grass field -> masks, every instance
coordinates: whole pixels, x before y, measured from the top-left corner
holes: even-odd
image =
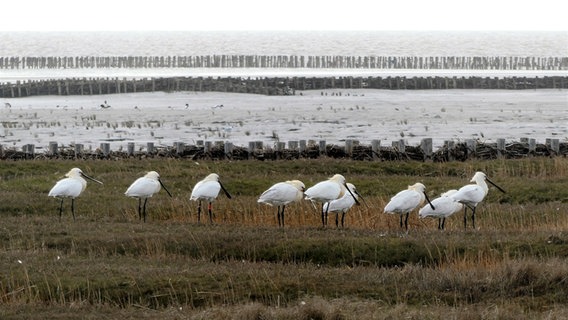
[[[363,162],[330,159],[264,162],[258,161],[217,162],[170,159],[3,162],[0,166],[1,217],[0,236],[0,319],[85,318],[174,319],[563,319],[568,317],[568,215],[568,158],[530,158],[532,159],[442,163],[402,162]],[[491,179],[506,190],[504,194],[493,188],[478,209],[476,230],[463,230],[463,214],[457,214],[446,221],[446,231],[437,231],[437,221],[430,219],[419,220],[416,213],[411,214],[409,233],[400,230],[398,216],[383,214],[382,209],[391,196],[415,182],[424,182],[431,200],[444,191],[467,184],[477,170],[486,172]],[[286,228],[277,228],[276,208],[256,204],[256,198],[275,182],[300,178],[308,187],[339,172],[358,187],[367,204],[352,208],[346,217],[346,228],[337,229],[331,216],[330,226],[322,229],[318,211],[308,203],[293,204],[286,209]],[[91,182],[76,202],[76,222],[71,218],[69,202],[65,202],[63,219],[58,218],[58,200],[46,196],[50,189],[71,167],[79,167],[86,173],[104,182],[102,186]],[[213,206],[215,224],[196,224],[196,203],[188,201],[192,186],[210,172],[217,172],[233,198],[228,200],[222,193]],[[124,192],[131,182],[149,170],[157,170],[173,197],[162,191],[148,201],[148,222],[138,221],[137,200],[125,197]]]

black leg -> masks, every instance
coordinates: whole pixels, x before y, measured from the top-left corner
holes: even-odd
[[[148,198],[145,198],[143,206],[143,221],[146,222],[146,206]]]
[[[342,214],[341,223],[342,229],[344,226],[344,221],[346,212],[343,212]]]
[[[285,205],[283,205],[282,208],[281,213],[282,227],[284,227],[284,215]]]
[[[438,230],[441,230],[442,228],[442,218],[439,218],[438,221],[439,222],[438,225]]]
[[[336,228],[340,227],[339,226],[339,212],[336,212],[335,222],[336,224]]]
[[[406,213],[405,224],[405,229],[408,230],[408,224],[409,212]]]
[[[467,229],[467,206],[464,206],[464,229]]]
[[[75,220],[74,205],[74,198],[71,198],[71,209],[74,222]]]
[[[59,212],[59,220],[61,221],[62,214],[63,204],[64,198],[61,198]]]
[[[213,223],[212,216],[212,203],[210,202],[209,201],[208,205],[209,221],[211,225]]]
[[[325,226],[325,212],[324,207],[325,203],[323,204],[322,205],[321,216],[322,222],[322,226],[326,227]]]
[[[138,204],[138,210],[139,216],[139,220],[142,220],[142,200],[141,198],[137,198],[139,199]]]
[[[404,227],[403,226],[403,216],[404,215],[400,214],[400,228]]]
[[[446,218],[444,217],[442,220],[441,230],[444,230],[445,228],[445,222]]]
[[[474,230],[475,228],[475,215],[476,207],[473,207],[472,210],[472,226]]]
[[[200,223],[200,219],[201,207],[201,200],[199,200],[198,203],[198,213],[197,211],[198,219],[198,223]]]

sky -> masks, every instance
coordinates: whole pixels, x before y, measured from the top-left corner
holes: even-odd
[[[567,5],[565,0],[472,0],[468,1],[454,0],[356,0],[343,1],[329,0],[285,0],[281,1],[261,0],[162,0],[158,1],[138,0],[104,0],[88,1],[66,0],[29,0],[25,1],[3,1],[0,7],[0,31],[146,31],[151,30],[170,31],[247,30],[483,30],[495,30],[568,31]]]

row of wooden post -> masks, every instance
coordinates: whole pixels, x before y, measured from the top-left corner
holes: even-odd
[[[185,77],[132,79],[122,78],[93,78],[49,80],[19,81],[15,83],[0,83],[0,97],[13,98],[46,95],[85,95],[129,93],[162,91],[166,92],[179,91],[193,91],[204,92],[208,91],[263,94],[272,95],[294,95],[296,90],[357,89],[365,88],[372,89],[406,90],[439,89],[555,89],[568,88],[568,76],[520,77],[479,77],[475,76],[463,77],[454,76],[442,77],[437,76],[415,77],[398,76],[394,77],[355,77],[349,76],[335,77],[275,77],[255,78],[225,77]]]
[[[321,140],[317,142],[314,140],[301,140],[297,141],[289,141],[287,150],[285,142],[276,142],[274,146],[274,151],[280,152],[288,150],[303,152],[310,146],[317,146],[319,150],[320,154],[325,154],[327,144],[325,140]],[[232,154],[234,146],[232,142],[222,141],[215,142],[199,140],[195,147],[202,148],[204,153],[210,152],[215,145],[223,146],[225,155]],[[431,158],[433,151],[433,142],[432,138],[423,138],[419,146],[426,159]],[[250,156],[257,152],[261,152],[266,150],[262,141],[249,141],[247,150]],[[545,145],[549,147],[552,151],[558,154],[560,150],[560,140],[554,138],[550,139],[546,139]],[[391,146],[394,151],[404,153],[406,148],[406,143],[404,139],[392,141]],[[344,148],[347,155],[352,155],[354,147],[360,143],[356,140],[346,139]],[[537,146],[536,139],[532,138],[521,138],[521,143],[527,144],[529,153],[534,152]],[[371,140],[371,148],[373,155],[373,159],[378,159],[381,145],[379,140]],[[47,152],[50,156],[59,154],[59,144],[53,140],[49,145]],[[183,142],[174,142],[173,147],[176,154],[183,154],[187,145]],[[33,156],[36,152],[36,148],[34,144],[27,144],[22,147],[22,151],[26,154]],[[506,148],[506,143],[505,139],[500,138],[496,140],[496,148],[500,155]],[[104,142],[100,144],[100,151],[104,156],[108,156],[111,152],[110,143]],[[470,153],[476,151],[477,140],[468,139],[464,141]],[[128,141],[126,153],[129,157],[136,154],[136,144]],[[150,154],[155,153],[156,149],[153,142],[147,142],[145,153]],[[74,154],[79,155],[84,152],[84,144],[74,144]],[[452,150],[455,146],[456,142],[452,140],[445,140],[443,145]],[[0,155],[3,151],[2,145],[0,145]]]
[[[32,56],[0,57],[0,69],[82,69],[105,68],[252,68],[352,68],[375,69],[440,69],[495,70],[568,70],[568,57],[540,57],[530,56],[526,57],[510,56],[365,56],[326,55],[322,56],[274,55],[203,55],[201,56],[58,56],[38,57]]]

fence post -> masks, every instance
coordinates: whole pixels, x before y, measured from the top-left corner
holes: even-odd
[[[181,155],[183,155],[185,148],[185,144],[182,142],[175,142],[174,145],[176,149],[176,154]]]
[[[468,159],[471,152],[474,156],[476,152],[476,140],[472,139],[468,139],[466,141],[467,153],[467,157]]]
[[[225,142],[224,145],[224,152],[226,157],[228,157],[232,156],[233,150],[233,143],[231,142]]]
[[[135,143],[133,142],[128,142],[127,147],[127,155],[129,156],[133,156],[134,154],[135,147]]]
[[[505,146],[505,139],[501,138],[498,138],[497,141],[497,149],[498,157],[502,157],[504,156]]]
[[[371,141],[372,155],[373,160],[377,160],[379,158],[380,146],[380,140],[376,139],[375,139]]]
[[[320,140],[319,143],[319,153],[322,154],[327,155],[326,142],[325,140]]]
[[[146,146],[147,152],[147,154],[153,154],[154,152],[154,143],[152,142],[147,142],[147,148]]]
[[[101,143],[100,145],[100,149],[101,149],[104,156],[108,156],[110,153],[110,143]]]
[[[353,150],[353,140],[351,139],[346,139],[345,142],[345,153],[350,157],[352,156]]]
[[[550,140],[550,148],[558,155],[560,151],[560,140],[556,138]]]
[[[49,154],[52,155],[57,155],[58,151],[58,143],[54,141],[50,141],[52,142],[49,142]]]
[[[425,138],[421,140],[421,150],[423,151],[424,155],[424,160],[429,159],[431,159],[432,154],[433,150],[433,139],[431,138]]]
[[[455,141],[451,140],[446,140],[445,142],[447,155],[446,153],[448,161],[453,161],[455,160],[453,151],[455,148]]]
[[[256,143],[253,141],[249,141],[248,146],[248,158],[250,159],[253,155],[255,151],[255,149]]]
[[[528,141],[528,147],[529,155],[534,155],[534,154],[536,151],[536,139],[532,138],[529,138]]]
[[[213,144],[211,141],[205,141],[203,145],[203,149],[206,154],[210,152],[211,152]]]

